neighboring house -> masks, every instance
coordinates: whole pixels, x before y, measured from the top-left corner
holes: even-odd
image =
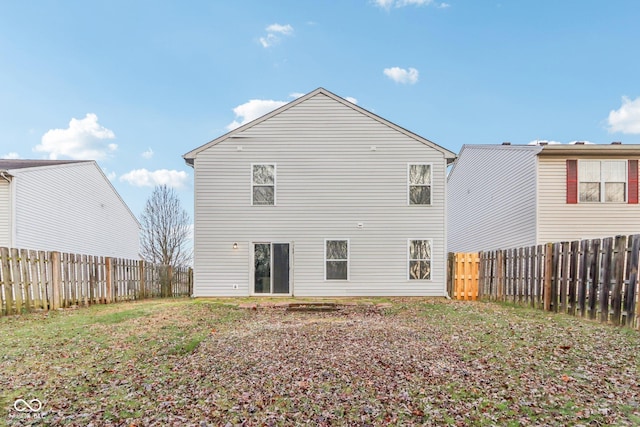
[[[0,159],[0,246],[135,259],[139,259],[139,223],[104,174],[95,161],[35,160],[12,160]]]
[[[193,166],[195,175],[194,296],[290,295],[303,296],[388,295],[446,296],[446,205],[445,200],[446,166],[455,158],[455,154],[323,89],[319,88],[268,114],[230,132],[184,155],[187,164]]]
[[[584,144],[560,145],[505,145],[464,145],[448,177],[448,250],[457,252],[502,249],[554,242],[640,233],[640,206],[638,202],[638,160],[640,156],[640,145],[623,145],[616,143],[609,145]]]

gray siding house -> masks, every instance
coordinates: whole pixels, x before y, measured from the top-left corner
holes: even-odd
[[[27,249],[43,250],[133,259],[139,259],[139,223],[109,181],[95,161],[39,160],[0,160],[0,246]]]
[[[323,89],[319,88],[268,114],[228,133],[184,155],[186,162],[194,168],[195,190],[194,258],[194,296],[296,295],[301,296],[446,295],[446,169],[455,154]]]
[[[607,237],[623,234],[640,233],[640,206],[638,202],[638,160],[640,156],[640,145],[607,144],[578,144],[568,145],[464,145],[448,176],[448,249],[454,252],[469,252],[527,246],[554,242]]]

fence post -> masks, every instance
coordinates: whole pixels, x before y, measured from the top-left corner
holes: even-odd
[[[567,298],[569,283],[570,266],[569,257],[570,242],[561,242],[562,252],[560,268],[560,284],[559,288],[560,292],[560,310],[563,314],[567,312]]]
[[[569,288],[568,291],[568,304],[569,314],[576,316],[576,292],[578,284],[578,269],[579,247],[580,241],[572,241],[570,245],[570,268],[569,266],[570,274],[570,279],[568,283]]]
[[[454,289],[455,263],[455,255],[452,251],[447,254],[447,290],[449,297],[455,299]]]
[[[61,256],[61,252],[54,251],[50,252],[51,274],[52,294],[51,296],[52,300],[50,305],[53,310],[60,308],[61,285],[62,283]]]
[[[609,301],[610,293],[611,271],[613,247],[613,238],[605,238],[603,241],[603,258],[602,262],[603,266],[603,277],[599,294],[600,300],[600,322],[608,322],[609,318]]]
[[[615,282],[611,297],[613,309],[612,321],[614,325],[619,325],[621,321],[622,290],[624,285],[624,266],[626,251],[626,236],[620,235],[615,237],[614,264],[614,276]]]
[[[146,293],[145,272],[145,262],[144,260],[140,260],[138,261],[139,269],[139,291],[140,299],[145,299],[146,297]]]
[[[578,305],[581,317],[586,317],[586,298],[589,278],[590,256],[590,240],[582,240],[580,243],[580,267],[579,276],[580,274],[578,293]]]
[[[13,314],[13,306],[14,302],[13,289],[13,283],[11,279],[11,274],[9,261],[10,255],[8,248],[2,247],[0,250],[0,267],[2,270],[3,283],[0,285],[4,285],[4,291],[6,307],[4,314]],[[0,286],[0,292],[2,292],[2,286]],[[3,297],[0,293],[0,299]]]
[[[485,272],[485,267],[483,261],[483,252],[477,252],[476,255],[478,264],[477,271],[477,299],[481,300],[483,296],[485,277],[486,273]]]
[[[112,299],[112,278],[113,280],[112,271],[112,261],[111,257],[105,257],[105,267],[106,273],[105,277],[106,283],[106,302],[107,304],[111,303]]]
[[[496,300],[501,302],[504,292],[504,271],[503,250],[496,250],[496,271],[497,285]]]
[[[601,239],[594,239],[592,242],[592,254],[590,271],[591,281],[589,288],[589,293],[588,297],[589,305],[589,319],[596,319],[596,314],[597,304],[596,306],[598,289],[600,285],[600,267]]]
[[[547,243],[545,247],[545,258],[544,281],[544,290],[543,294],[544,298],[544,311],[551,311],[551,291],[552,285],[553,263],[553,243]]]
[[[625,301],[626,316],[625,323],[629,326],[633,326],[635,322],[636,327],[640,326],[637,322],[636,317],[640,313],[636,313],[636,289],[638,281],[638,271],[640,251],[640,235],[634,235],[629,238],[630,242],[629,246],[631,250],[628,255],[629,257],[627,270],[628,272],[628,280]]]

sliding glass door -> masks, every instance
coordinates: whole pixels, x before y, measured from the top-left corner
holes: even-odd
[[[254,268],[253,275],[253,290],[255,294],[290,294],[290,247],[289,243],[265,243],[253,243]]]

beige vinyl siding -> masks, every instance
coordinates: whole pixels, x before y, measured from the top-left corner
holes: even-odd
[[[324,95],[320,94],[197,154],[195,165],[195,296],[246,295],[250,293],[250,242],[290,242],[293,250],[293,292],[295,296],[384,295],[445,295],[445,256],[444,207],[445,159],[442,153]],[[272,163],[277,165],[277,206],[251,206],[251,163]],[[407,206],[407,164],[416,162],[433,164],[432,206]],[[324,281],[324,241],[336,237],[349,240],[350,263],[348,281]],[[433,240],[432,281],[408,281],[407,239],[429,238]],[[240,243],[237,250],[231,249],[234,242]]]
[[[539,160],[538,173],[539,185],[538,234],[537,239],[539,243],[574,240],[579,239],[613,236],[621,234],[633,234],[640,233],[640,205],[623,203],[588,203],[566,204],[566,158],[554,157],[550,158],[541,156]]]
[[[448,250],[454,252],[468,252],[516,247],[535,244],[536,235],[536,155],[541,149],[536,146],[465,145],[448,177]]]
[[[11,220],[12,208],[10,186],[10,184],[0,176],[0,247],[7,247],[11,246]]]
[[[139,257],[139,228],[138,223],[95,162],[78,163],[16,170],[13,172],[16,195],[16,223],[15,246],[24,248],[136,259]]]

